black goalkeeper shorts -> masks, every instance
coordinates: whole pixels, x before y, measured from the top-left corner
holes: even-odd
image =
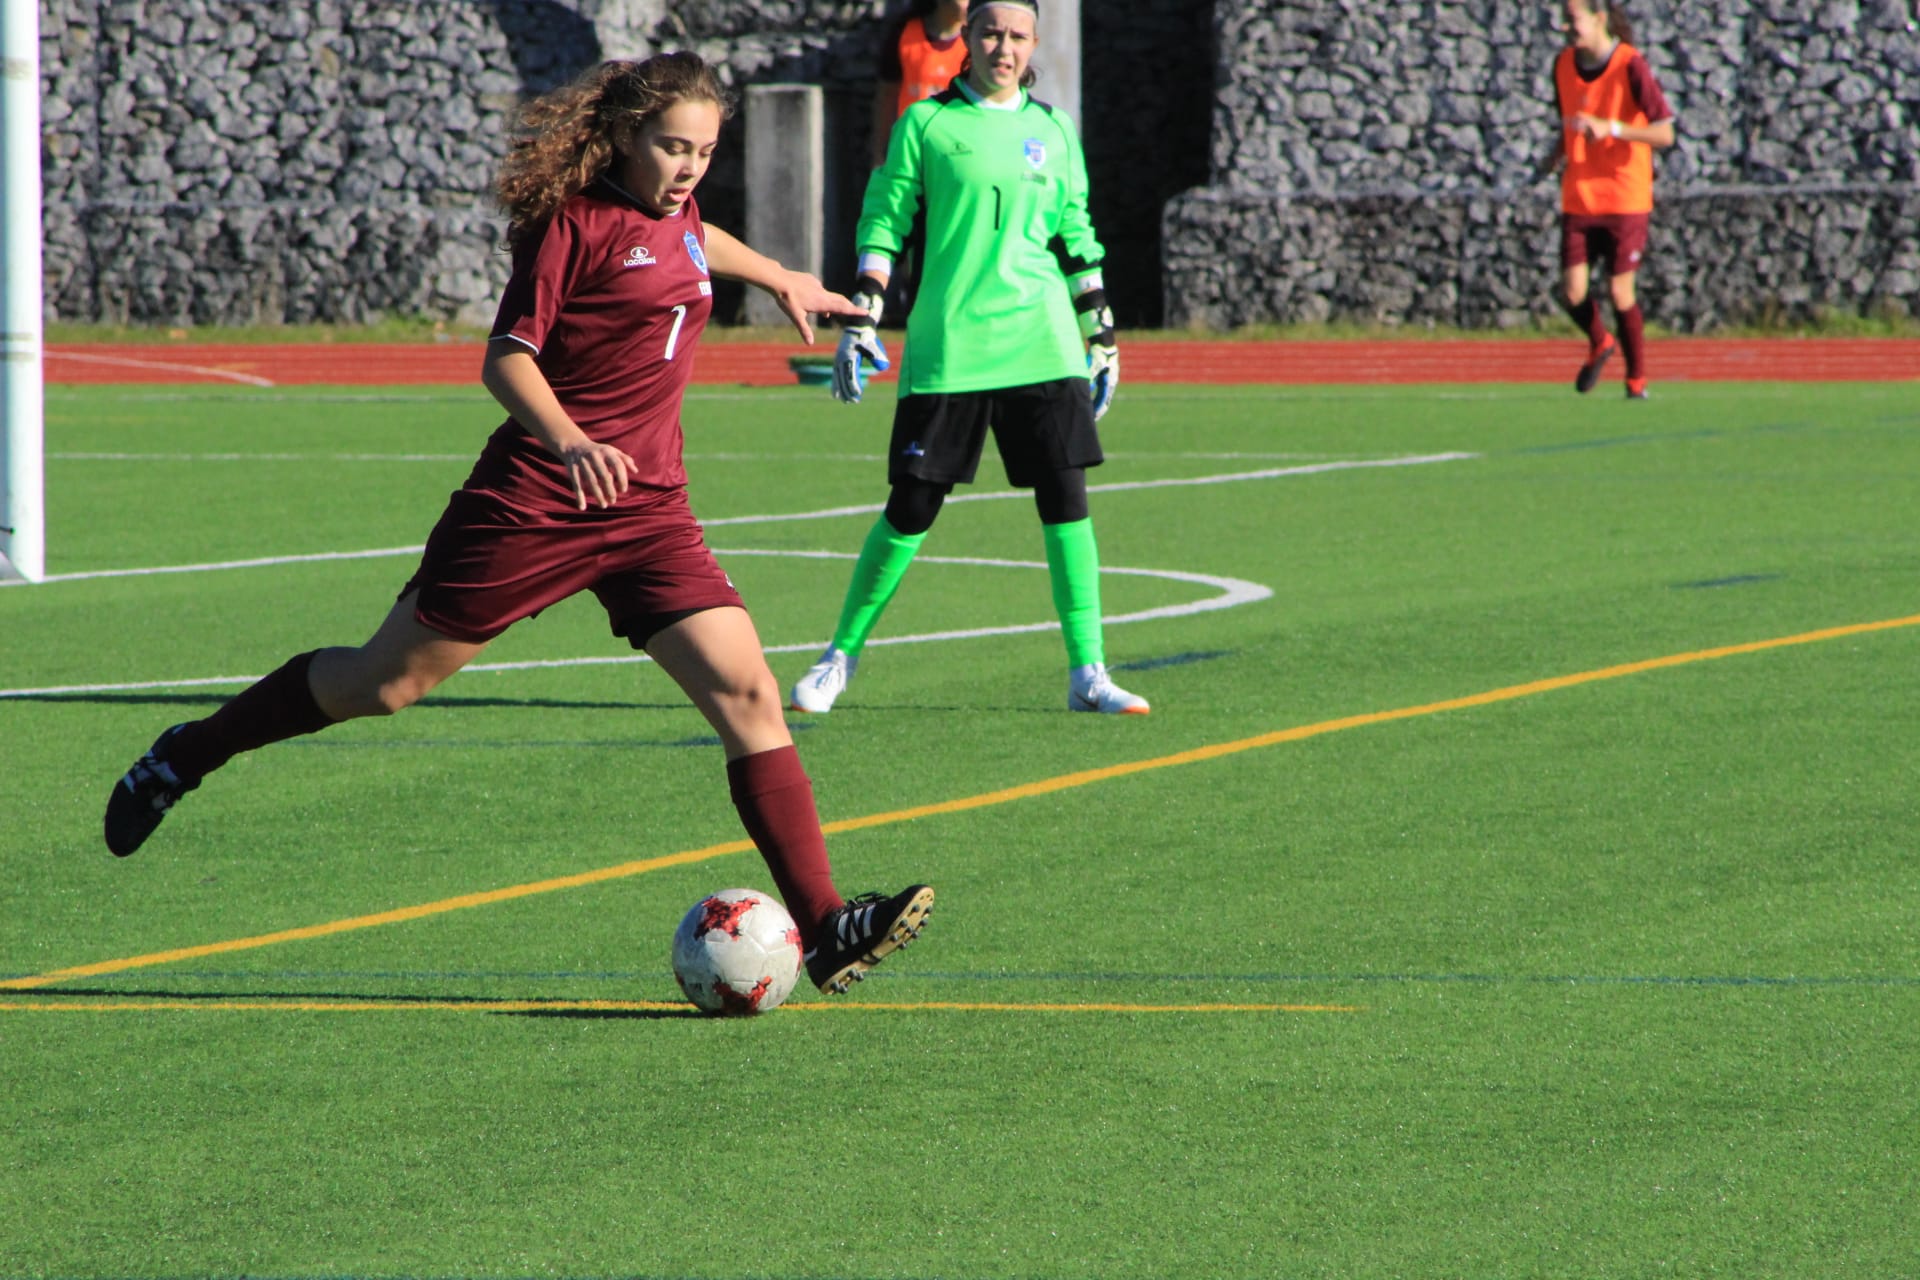
[[[1040,477],[1069,469],[1096,466],[1104,460],[1093,417],[1088,382],[1080,376],[995,390],[907,395],[897,401],[889,453],[889,484],[909,477],[940,484],[970,483],[974,478],[987,431],[992,430],[1010,485],[1031,489]]]

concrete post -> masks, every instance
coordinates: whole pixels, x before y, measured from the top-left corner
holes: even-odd
[[[1042,4],[1038,28],[1039,42],[1034,59],[1040,78],[1034,89],[1035,96],[1065,112],[1084,136],[1086,124],[1081,115],[1082,49],[1080,0],[1047,0]]]
[[[792,269],[823,275],[825,170],[824,155],[824,103],[821,89],[816,85],[768,84],[747,87],[745,107],[745,161],[746,243]],[[773,300],[760,289],[748,288],[746,303],[747,322],[756,325],[782,325],[788,321]]]

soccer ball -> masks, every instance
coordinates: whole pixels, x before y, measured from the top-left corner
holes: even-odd
[[[686,997],[704,1012],[725,1016],[749,1016],[773,1010],[787,998],[797,981],[802,961],[802,945],[796,924],[784,907],[769,896],[749,888],[720,890],[695,904],[680,922],[673,939],[672,963],[675,976]]]

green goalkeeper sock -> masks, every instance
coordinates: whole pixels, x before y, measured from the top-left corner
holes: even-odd
[[[852,657],[858,657],[870,633],[893,596],[920,546],[927,536],[925,532],[911,535],[898,533],[883,514],[869,532],[853,572],[833,641],[835,647]]]
[[[1042,528],[1054,602],[1061,622],[1070,668],[1104,662],[1098,556],[1091,518],[1063,524],[1043,524]]]

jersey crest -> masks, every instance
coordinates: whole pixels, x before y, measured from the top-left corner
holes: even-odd
[[[698,270],[704,275],[710,274],[703,248],[698,238],[694,232],[690,230],[684,233],[683,239],[688,255]]]
[[[1046,159],[1046,149],[1044,144],[1039,138],[1027,138],[1023,144],[1023,154],[1030,165],[1037,170],[1044,166]]]

